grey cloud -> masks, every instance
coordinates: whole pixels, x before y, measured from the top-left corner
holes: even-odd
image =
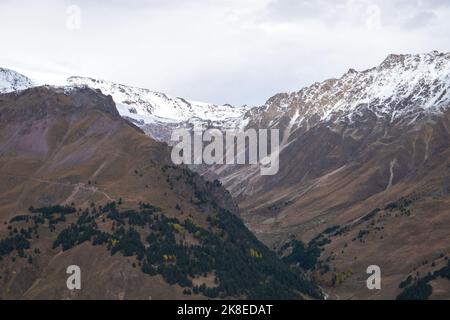
[[[266,6],[265,15],[268,19],[279,22],[289,22],[293,23],[305,20],[313,20],[328,25],[333,25],[339,23],[356,26],[360,25],[364,25],[368,17],[368,13],[372,7],[379,8],[380,14],[380,19],[383,25],[411,28],[412,27],[417,28],[425,26],[437,17],[432,10],[437,10],[450,7],[450,0],[350,0],[273,0]]]
[[[320,20],[326,23],[333,23],[337,21],[342,13],[342,9],[346,2],[345,0],[318,0],[314,1],[306,0],[274,0],[267,5],[266,12],[266,16],[275,20],[291,22],[305,19],[312,20]]]
[[[436,20],[437,18],[436,14],[430,11],[426,11],[422,12],[419,12],[405,23],[405,27],[414,29],[415,28],[420,28],[425,26],[429,26],[432,22]]]

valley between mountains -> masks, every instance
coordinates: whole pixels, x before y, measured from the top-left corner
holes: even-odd
[[[6,69],[0,69],[0,271],[0,298],[177,299],[185,298],[372,299],[449,299],[450,289],[450,54],[434,52],[416,55],[389,55],[379,66],[363,71],[350,70],[340,78],[313,84],[296,92],[276,94],[261,106],[216,105],[171,97],[165,94],[90,78],[70,77],[65,86],[51,86]],[[174,128],[192,128],[196,124],[219,129],[279,129],[281,133],[280,171],[276,176],[261,176],[258,165],[173,166],[170,159],[170,135]],[[65,286],[65,267],[76,263],[85,271],[86,287],[79,292],[69,292]],[[369,265],[379,265],[382,276],[382,290],[369,290],[366,285]]]

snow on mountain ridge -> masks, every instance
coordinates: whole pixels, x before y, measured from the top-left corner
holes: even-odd
[[[133,119],[142,124],[151,124],[155,122],[162,123],[170,123],[195,122],[194,120],[201,122],[211,121],[220,123],[229,122],[234,124],[241,121],[248,108],[247,106],[239,107],[235,107],[228,105],[218,105],[207,103],[192,101],[181,98],[173,98],[163,93],[151,91],[151,90],[123,85],[108,81],[82,77],[72,77],[67,80],[69,85],[76,86],[82,86],[86,85],[95,89],[101,90],[104,94],[112,96],[117,105],[118,110],[122,115]]]
[[[101,90],[104,94],[112,96],[121,115],[140,126],[156,138],[167,137],[168,132],[177,127],[191,127],[198,124],[225,129],[252,127],[269,128],[278,127],[282,120],[287,125],[296,116],[291,126],[293,130],[303,124],[308,128],[322,121],[339,121],[343,119],[351,119],[365,110],[373,112],[376,116],[393,120],[404,117],[410,121],[408,115],[414,117],[423,112],[434,112],[450,106],[450,53],[445,54],[434,51],[429,53],[414,55],[390,55],[377,67],[363,71],[350,70],[338,79],[330,79],[304,88],[296,92],[278,94],[269,99],[265,105],[259,107],[220,105],[193,101],[171,97],[163,93],[119,84],[113,82],[83,77],[71,77],[66,80],[67,87],[87,86]],[[10,70],[0,68],[0,93],[24,89],[37,85],[25,76]]]
[[[344,118],[351,119],[354,114],[364,109],[368,109],[380,117],[389,117],[393,120],[406,115],[421,112],[434,112],[450,106],[450,53],[445,54],[433,51],[429,53],[414,55],[390,55],[377,67],[359,72],[351,69],[339,79],[330,79],[320,83],[316,83],[297,92],[277,95],[268,100],[264,108],[268,113],[282,117],[286,110],[299,110],[301,116],[298,121],[300,122],[308,118],[320,118],[315,121],[326,121]]]
[[[32,80],[25,76],[15,71],[8,69],[0,67],[0,93],[6,93],[26,89],[34,86]]]

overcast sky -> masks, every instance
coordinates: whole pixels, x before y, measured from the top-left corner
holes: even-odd
[[[0,0],[0,66],[14,69],[32,77],[58,79],[72,75],[88,76],[151,89],[186,98],[216,103],[247,104],[263,104],[272,94],[300,89],[306,85],[332,77],[339,77],[350,68],[361,70],[377,65],[390,53],[416,53],[434,50],[450,52],[450,0],[180,0],[113,0],[79,1],[51,0],[38,1],[12,0]]]

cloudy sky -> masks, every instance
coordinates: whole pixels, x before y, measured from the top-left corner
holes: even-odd
[[[419,53],[434,50],[450,52],[450,0],[195,0],[95,0],[46,0],[42,1],[0,0],[0,66],[14,69],[32,77],[56,81],[70,75],[90,76],[165,92],[175,96],[216,103],[247,104],[262,104],[274,93],[297,90],[316,81],[339,76],[351,68],[362,70],[377,65],[390,53]]]

